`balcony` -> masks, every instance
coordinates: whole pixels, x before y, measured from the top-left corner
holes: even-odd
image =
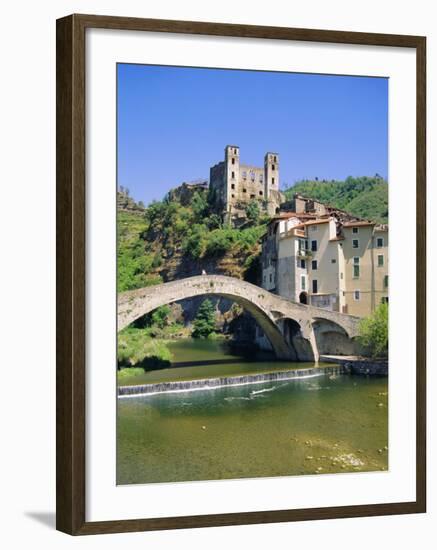
[[[300,258],[307,258],[312,257],[313,254],[311,250],[307,249],[299,249],[297,252],[297,256]]]

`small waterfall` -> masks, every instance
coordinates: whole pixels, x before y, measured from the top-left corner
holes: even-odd
[[[226,377],[193,380],[189,381],[176,381],[130,386],[119,386],[118,391],[119,397],[127,397],[137,395],[147,395],[160,393],[183,392],[212,389],[227,386],[235,386],[298,379],[327,375],[338,375],[348,373],[348,369],[341,365],[334,365],[327,367],[315,367],[300,369],[246,375]]]

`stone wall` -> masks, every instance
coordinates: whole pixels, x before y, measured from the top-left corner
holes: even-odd
[[[344,367],[346,373],[349,373],[353,375],[370,376],[388,376],[388,360],[382,359],[381,360],[362,357],[347,357],[343,358],[336,356],[324,356],[322,354],[320,360],[324,362],[331,362],[336,363]]]

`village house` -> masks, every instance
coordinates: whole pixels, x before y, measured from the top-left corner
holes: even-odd
[[[314,200],[296,196],[293,205],[294,211],[280,213],[271,220],[262,244],[262,287],[272,292],[298,302],[363,317],[371,314],[380,302],[388,302],[388,226],[367,220],[363,220]]]

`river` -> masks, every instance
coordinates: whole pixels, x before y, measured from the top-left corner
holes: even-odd
[[[279,381],[185,392],[118,398],[117,453],[117,483],[122,484],[276,476],[384,470],[388,469],[388,378],[370,378],[345,375],[322,375],[314,377],[285,381]],[[179,366],[144,374],[129,380],[130,384],[154,383],[164,380],[184,380],[307,367],[313,365],[267,361],[247,361],[226,351],[219,341],[186,339],[169,343],[175,363],[193,362],[194,366]]]

